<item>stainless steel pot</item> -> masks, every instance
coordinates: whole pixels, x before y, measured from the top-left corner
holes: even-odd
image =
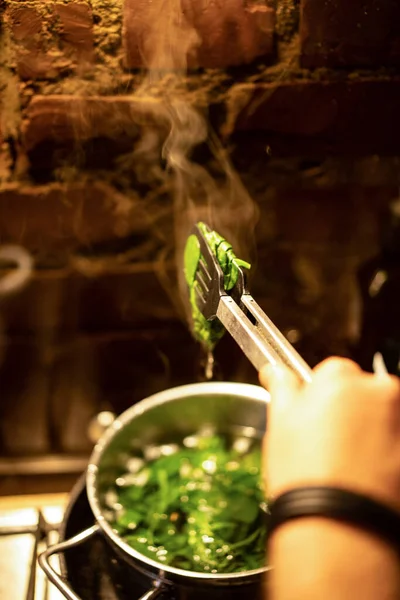
[[[210,425],[223,434],[231,432],[262,439],[266,424],[266,405],[270,396],[262,387],[246,384],[217,382],[207,382],[177,387],[156,394],[131,407],[115,420],[94,448],[87,471],[86,481],[88,498],[96,523],[90,528],[68,540],[48,548],[39,558],[39,563],[49,578],[68,600],[81,600],[54,569],[49,560],[50,556],[76,546],[95,534],[102,533],[119,556],[130,565],[148,577],[150,589],[140,600],[153,600],[167,590],[173,589],[174,598],[204,598],[205,593],[209,599],[226,598],[257,598],[261,593],[262,575],[267,571],[268,567],[231,574],[213,574],[193,572],[167,566],[146,557],[131,547],[115,533],[105,517],[106,508],[104,496],[107,488],[114,482],[133,450],[151,444],[169,444],[173,438],[183,437],[196,431],[201,427]]]

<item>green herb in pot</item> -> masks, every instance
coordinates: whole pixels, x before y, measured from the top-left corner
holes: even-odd
[[[261,477],[261,454],[259,442],[248,438],[239,438],[230,443],[226,437],[218,435],[194,435],[186,438],[180,447],[174,444],[147,449],[144,459],[132,458],[130,464],[130,472],[118,478],[106,501],[112,510],[111,524],[118,534],[131,546],[145,556],[169,566],[196,572],[225,573],[241,572],[261,568],[265,563],[265,544],[266,540],[265,513],[261,507],[264,502]]]

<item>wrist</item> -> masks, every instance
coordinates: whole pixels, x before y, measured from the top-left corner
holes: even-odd
[[[399,597],[400,589],[400,581],[398,556],[396,552],[389,544],[372,534],[351,525],[320,517],[311,517],[285,523],[274,532],[270,540],[268,549],[269,561],[273,567],[270,579],[271,590],[270,599],[296,600],[343,599],[358,597],[365,599],[393,600]]]

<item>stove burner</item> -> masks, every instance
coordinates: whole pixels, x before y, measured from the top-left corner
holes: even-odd
[[[42,512],[38,509],[37,514],[37,521],[35,525],[19,526],[0,526],[0,537],[20,535],[34,535],[34,542],[29,569],[29,576],[27,588],[25,596],[25,600],[35,600],[37,564],[37,561],[39,546],[43,544],[48,545],[49,541],[49,534],[53,531],[57,531],[58,527],[55,525],[48,523],[45,519]],[[43,595],[44,599],[47,600],[48,596],[48,586],[46,581]]]
[[[110,546],[101,535],[95,535],[80,545],[65,552],[61,557],[61,570],[63,577],[67,580],[74,591],[82,600],[139,600],[149,589],[149,580],[128,566],[118,558]],[[85,475],[77,483],[71,494],[71,501],[66,511],[65,518],[60,531],[60,542],[68,539],[93,525],[94,519],[86,494]],[[171,596],[164,595],[157,597],[161,600],[172,600]]]

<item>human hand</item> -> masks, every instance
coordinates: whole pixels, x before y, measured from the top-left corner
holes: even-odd
[[[275,497],[293,487],[308,485],[325,485],[341,487],[374,497],[400,510],[400,379],[389,375],[379,376],[365,373],[355,363],[346,359],[332,358],[323,362],[314,369],[312,384],[301,384],[289,371],[265,369],[260,373],[260,382],[271,392],[271,400],[268,410],[268,424],[265,442],[265,469],[268,496]]]

